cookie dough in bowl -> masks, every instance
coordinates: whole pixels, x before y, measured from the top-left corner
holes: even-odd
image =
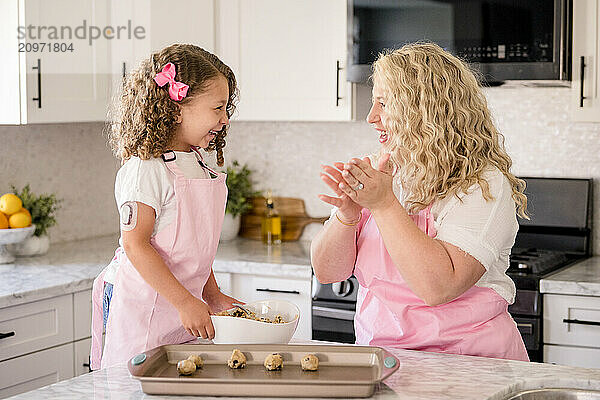
[[[245,304],[244,308],[250,311],[251,315],[246,316],[234,307],[230,310],[211,316],[215,332],[213,343],[218,344],[288,344],[296,330],[300,316],[300,310],[295,304],[282,300],[262,300]]]

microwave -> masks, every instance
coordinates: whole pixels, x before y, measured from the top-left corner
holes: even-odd
[[[371,74],[371,66],[378,54],[387,49],[396,49],[407,43],[422,41],[434,42],[471,65],[485,82],[490,85],[508,80],[570,80],[572,7],[571,0],[348,0],[348,62],[347,79],[352,82],[365,83]]]

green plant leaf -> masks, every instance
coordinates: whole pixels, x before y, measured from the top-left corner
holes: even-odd
[[[237,160],[234,160],[231,166],[228,166],[224,172],[227,174],[226,183],[228,190],[226,212],[234,216],[240,215],[249,211],[253,207],[250,201],[250,198],[261,195],[262,192],[254,190],[251,178],[252,172],[245,163],[242,167]]]
[[[32,217],[32,223],[36,225],[35,236],[41,236],[47,234],[48,229],[56,224],[55,213],[60,207],[61,199],[57,199],[56,194],[43,194],[38,196],[31,192],[29,183],[19,191],[14,185],[10,185],[12,190],[23,202],[23,207],[29,211]]]

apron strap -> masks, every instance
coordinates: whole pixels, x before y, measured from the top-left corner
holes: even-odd
[[[207,170],[208,170],[210,175],[213,179],[217,177],[218,175],[218,173],[212,169],[207,166],[203,161],[203,157],[199,150],[196,146],[191,146],[192,150],[196,152],[196,154],[201,158],[198,161],[201,166],[202,167]]]

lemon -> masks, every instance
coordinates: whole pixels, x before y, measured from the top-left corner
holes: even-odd
[[[9,227],[8,219],[4,213],[0,212],[0,229],[5,229]]]
[[[26,211],[20,211],[15,213],[10,216],[8,221],[11,228],[24,228],[30,226],[32,219],[30,213]]]
[[[16,195],[12,193],[7,193],[0,197],[0,211],[9,216],[21,210],[23,205],[21,199]]]

